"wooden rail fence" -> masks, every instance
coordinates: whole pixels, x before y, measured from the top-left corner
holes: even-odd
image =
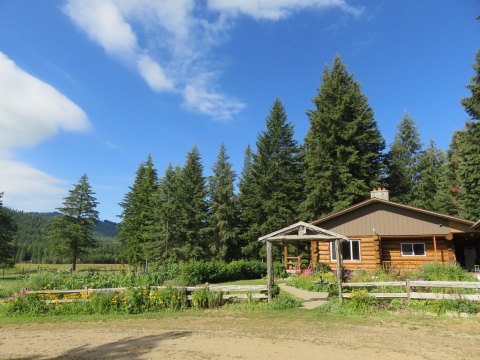
[[[343,288],[377,287],[404,287],[406,292],[392,293],[369,293],[370,296],[377,298],[401,298],[410,300],[413,299],[435,300],[448,299],[462,299],[474,301],[480,301],[480,295],[478,292],[480,288],[480,282],[441,281],[433,281],[408,280],[404,281],[378,282],[343,283]],[[477,294],[464,294],[459,292],[455,293],[446,293],[426,292],[417,291],[417,288],[423,289],[436,288],[465,289],[473,289],[477,290]],[[343,298],[350,298],[353,293],[343,293]]]
[[[208,284],[201,286],[190,286],[182,287],[176,286],[172,288],[185,290],[187,295],[187,299],[191,301],[191,296],[194,291],[201,290],[207,288],[211,291],[223,292],[223,299],[246,299],[249,297],[256,299],[267,299],[267,285],[209,285]],[[28,291],[28,293],[33,293],[47,295],[62,295],[60,296],[75,294],[81,295],[84,294],[108,294],[125,292],[129,288],[100,288],[96,289],[92,288],[83,288],[85,289],[63,290],[46,290]],[[45,300],[49,303],[63,303],[81,301],[89,301],[89,299],[84,298],[50,300]],[[160,290],[168,288],[167,286],[154,286],[149,288],[151,290]]]

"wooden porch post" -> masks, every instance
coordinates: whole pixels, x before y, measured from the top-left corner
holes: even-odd
[[[339,302],[341,303],[343,300],[342,278],[342,255],[341,257],[342,251],[340,239],[336,239],[335,241],[335,245],[336,263],[336,272],[337,276],[338,288]]]
[[[284,241],[284,257],[285,269],[288,269],[288,246],[286,241]]]
[[[437,245],[436,238],[437,237],[433,236],[434,253],[435,262],[436,261],[438,261],[437,252]]]
[[[272,244],[271,242],[267,240],[266,242],[267,258],[267,286],[268,302],[270,303],[272,300],[273,296],[272,292],[273,288],[273,269],[272,248]]]

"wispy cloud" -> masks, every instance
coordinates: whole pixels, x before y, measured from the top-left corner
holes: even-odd
[[[217,11],[229,13],[234,16],[240,15],[244,15],[252,17],[256,19],[269,20],[276,21],[287,17],[296,12],[308,9],[313,9],[322,10],[332,8],[338,8],[354,16],[358,16],[362,13],[363,9],[348,5],[345,0],[209,0],[208,3],[209,8]]]
[[[119,148],[119,146],[109,141],[106,141],[105,144],[105,146],[113,150],[118,150]]]
[[[349,6],[345,0],[208,0],[207,2],[191,0],[69,0],[63,10],[78,27],[87,34],[90,39],[104,48],[107,53],[127,63],[141,75],[152,90],[158,92],[172,92],[182,96],[185,106],[217,120],[230,120],[244,108],[245,104],[240,100],[223,92],[219,84],[222,62],[214,58],[214,49],[228,39],[228,30],[234,26],[234,21],[237,16],[249,16],[255,19],[274,21],[280,20],[305,9],[318,9],[337,8],[354,16],[360,15],[362,9]]]
[[[0,51],[0,148],[8,148],[34,145],[56,134],[60,129],[72,131],[84,131],[90,129],[90,124],[83,110],[50,85],[32,76],[20,68],[4,54]]]

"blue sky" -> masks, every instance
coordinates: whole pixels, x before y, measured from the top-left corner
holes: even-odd
[[[391,143],[397,124],[406,110],[415,119],[424,142],[434,139],[441,148],[447,149],[453,130],[462,128],[467,116],[460,104],[460,99],[470,94],[465,87],[473,73],[471,66],[480,43],[480,21],[474,19],[480,12],[480,2],[476,0],[368,1],[336,0],[113,0],[23,1],[0,0],[0,190],[5,192],[4,205],[27,211],[51,211],[60,206],[69,189],[86,171],[99,201],[101,217],[115,221],[121,210],[118,205],[132,183],[138,166],[150,153],[161,176],[169,162],[182,166],[187,152],[195,145],[199,147],[207,176],[223,140],[238,174],[241,170],[245,146],[254,145],[275,96],[282,99],[299,141],[303,141],[309,125],[304,112],[312,108],[311,100],[318,89],[323,68],[339,53],[360,84],[374,111],[376,120],[387,143]]]

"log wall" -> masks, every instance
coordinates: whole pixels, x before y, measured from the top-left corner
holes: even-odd
[[[446,240],[444,237],[436,237],[436,246],[437,250],[435,255],[435,249],[433,237],[417,238],[382,238],[381,242],[382,246],[382,262],[387,262],[388,265],[392,264],[394,265],[403,263],[402,268],[406,270],[415,268],[429,262],[451,263],[455,262],[455,254],[453,241]],[[401,243],[425,243],[425,256],[402,256],[401,251]]]
[[[380,250],[380,245],[378,237],[352,237],[351,240],[360,240],[360,261],[356,261],[344,260],[343,264],[345,269],[377,269],[381,267]],[[334,243],[326,242],[312,242],[312,259],[322,262],[328,263],[334,269],[336,265],[336,261],[331,261],[330,252],[330,246],[334,247]]]
[[[360,261],[354,261],[344,260],[344,268],[349,269],[378,269],[384,266],[389,267],[391,266],[400,268],[404,270],[412,269],[429,262],[454,263],[455,259],[454,243],[442,237],[436,237],[436,244],[437,250],[435,258],[435,249],[432,237],[419,238],[415,237],[411,238],[406,237],[398,238],[358,237],[351,237],[351,240],[360,240]],[[330,246],[334,246],[334,243],[313,241],[311,245],[312,259],[313,263],[320,262],[326,262],[334,269],[337,262],[331,261],[330,250]],[[401,256],[401,244],[401,243],[425,243],[426,256]]]

